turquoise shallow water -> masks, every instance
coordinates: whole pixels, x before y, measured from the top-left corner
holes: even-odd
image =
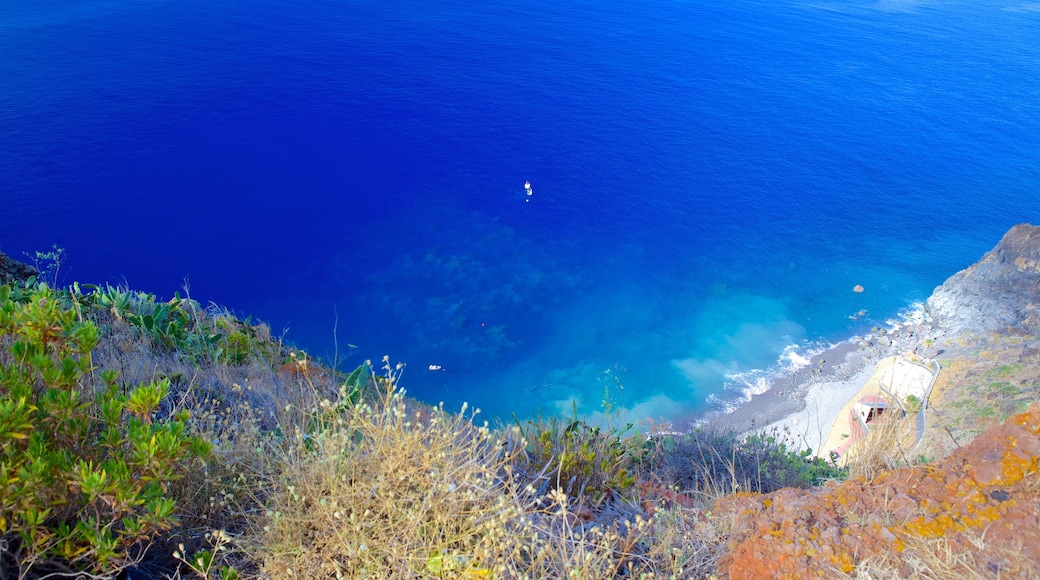
[[[578,408],[584,415],[600,411],[606,386],[634,420],[709,410],[740,395],[742,373],[779,364],[786,348],[840,340],[900,313],[951,274],[976,260],[1014,223],[1037,220],[1040,177],[1040,13],[1034,5],[1011,2],[798,2],[790,1],[522,2],[216,1],[51,0],[0,5],[0,241],[0,249],[15,255],[60,244],[70,255],[65,279],[122,283],[169,296],[189,278],[192,294],[260,318],[315,355],[330,356],[337,342],[348,365],[387,354],[408,364],[404,384],[417,397],[457,405],[465,400],[498,418]]]

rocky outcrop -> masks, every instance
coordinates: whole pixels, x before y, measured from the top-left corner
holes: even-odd
[[[0,284],[7,283],[13,281],[23,281],[37,274],[36,269],[29,265],[18,261],[11,258],[2,252],[0,252]]]
[[[757,580],[771,578],[853,577],[910,577],[913,570],[933,572],[920,577],[953,578],[973,577],[1036,578],[1040,576],[1040,404],[1034,404],[1027,412],[1009,418],[1003,425],[994,425],[971,443],[936,464],[884,471],[869,481],[853,479],[812,490],[788,488],[767,495],[739,494],[725,497],[716,504],[715,517],[733,517],[733,528],[728,540],[728,551],[717,569],[721,578]]]
[[[1040,329],[1040,228],[1027,224],[1019,224],[1010,229],[996,246],[977,263],[949,278],[942,286],[938,287],[927,301],[925,310],[939,328],[951,334],[1001,332],[1012,328],[1034,334]]]

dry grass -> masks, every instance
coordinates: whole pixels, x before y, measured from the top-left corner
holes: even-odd
[[[255,519],[250,537],[243,543],[259,563],[264,578],[523,578],[703,577],[713,567],[724,535],[712,521],[680,507],[647,516],[635,502],[614,501],[595,515],[579,500],[557,488],[542,496],[512,470],[518,447],[498,432],[473,424],[474,414],[451,414],[440,407],[424,412],[409,411],[401,391],[396,388],[397,369],[386,366],[387,375],[376,380],[382,395],[376,400],[343,406],[325,399],[312,410],[326,427],[319,432],[298,431],[273,458],[266,513]]]
[[[914,463],[910,452],[916,444],[916,413],[909,413],[904,416],[898,416],[900,407],[893,400],[889,400],[890,410],[882,419],[871,424],[870,429],[862,438],[852,445],[843,457],[844,465],[849,470],[848,477],[870,480],[882,471]]]
[[[362,397],[346,388],[332,371],[272,340],[257,340],[235,361],[186,359],[177,351],[158,349],[142,331],[106,310],[92,312],[102,328],[102,342],[93,354],[97,369],[118,369],[123,382],[168,378],[173,386],[162,413],[191,412],[191,429],[213,444],[203,468],[189,473],[168,491],[177,502],[180,526],[156,541],[134,575],[149,578],[222,578],[233,566],[239,577],[260,578],[700,578],[714,569],[726,532],[701,510],[678,506],[648,515],[635,488],[619,494],[607,477],[595,502],[561,470],[565,462],[555,455],[543,466],[533,465],[522,429],[474,425],[475,413],[454,413],[408,400],[397,384],[401,369],[387,365],[383,376],[369,378]],[[592,444],[605,446],[603,456],[622,448],[622,439],[595,431],[587,434]],[[234,333],[244,327],[225,313],[200,311],[197,316],[214,316],[222,328]]]
[[[278,578],[374,577],[397,570],[420,573],[428,567],[444,566],[448,562],[478,571],[484,564],[478,557],[487,551],[481,541],[485,530],[496,528],[489,521],[503,511],[506,496],[499,490],[498,473],[503,464],[486,429],[471,427],[461,414],[453,417],[439,408],[426,419],[407,412],[402,395],[391,387],[375,405],[359,402],[330,418],[330,428],[315,432],[297,430],[276,456],[268,512],[258,521],[256,531],[265,573]],[[313,412],[317,414],[336,413],[332,402],[323,400]]]
[[[1030,562],[1023,557],[1023,550],[987,545],[984,530],[970,537],[970,545],[968,549],[952,546],[950,540],[944,536],[936,538],[908,537],[905,548],[900,552],[880,552],[870,555],[858,564],[853,573],[836,575],[840,578],[863,580],[885,578],[905,578],[913,580],[987,580],[995,578],[1014,579],[1024,579],[1035,578],[1035,562]]]

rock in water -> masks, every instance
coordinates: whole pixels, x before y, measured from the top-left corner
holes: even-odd
[[[986,333],[1014,328],[1032,333],[1040,329],[1038,314],[1040,307],[1040,228],[1026,223],[1011,228],[992,251],[987,253],[980,261],[950,277],[942,286],[938,287],[927,301],[926,310],[938,326],[951,333]]]

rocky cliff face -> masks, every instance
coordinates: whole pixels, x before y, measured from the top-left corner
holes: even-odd
[[[37,271],[32,267],[9,257],[0,251],[0,285],[15,280],[21,281],[27,279],[32,276],[37,274]]]
[[[721,578],[740,579],[833,577],[838,578],[1037,578],[1040,571],[1040,474],[1037,470],[1040,453],[1040,404],[1035,404],[1025,413],[1011,417],[1002,425],[996,425],[943,461],[930,465],[886,470],[871,480],[852,479],[813,490],[787,488],[767,495],[737,494],[719,500],[715,510],[716,517],[733,516],[734,524],[718,571]]]
[[[1010,229],[996,246],[977,263],[951,277],[941,286],[937,288],[927,302],[925,309],[937,326],[952,334],[1000,332],[1013,328],[1032,334],[1040,332],[1040,228],[1027,224],[1019,224]]]

